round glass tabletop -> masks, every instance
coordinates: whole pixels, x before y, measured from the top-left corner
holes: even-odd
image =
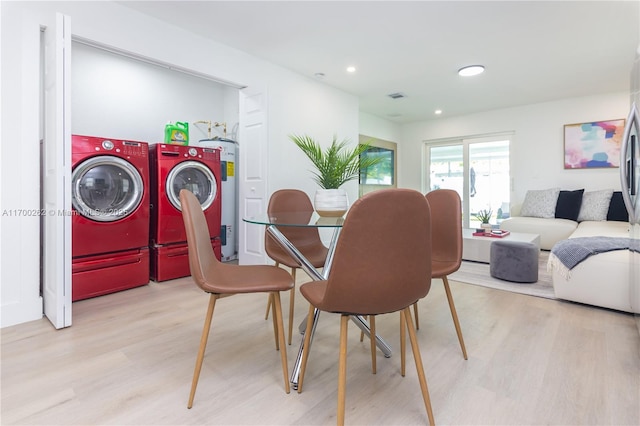
[[[313,214],[297,212],[275,212],[275,213],[244,217],[243,220],[244,222],[262,225],[270,225],[285,226],[300,227],[333,228],[342,227],[344,221],[344,217],[322,217],[314,212]]]

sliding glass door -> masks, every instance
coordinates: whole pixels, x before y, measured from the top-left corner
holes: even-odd
[[[509,149],[512,135],[502,134],[488,137],[448,140],[430,141],[425,144],[426,162],[426,178],[425,187],[429,191],[441,188],[452,189],[458,192],[461,198],[463,207],[463,226],[474,228],[481,224],[473,215],[481,210],[491,210],[492,214],[491,224],[497,224],[509,215],[510,189]]]

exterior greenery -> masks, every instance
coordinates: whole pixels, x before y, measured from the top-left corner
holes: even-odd
[[[323,189],[337,189],[343,184],[358,177],[361,169],[365,169],[373,166],[379,163],[383,159],[379,158],[365,158],[360,155],[369,148],[369,144],[359,144],[352,150],[347,149],[349,142],[348,138],[338,142],[337,138],[334,134],[333,140],[331,145],[323,151],[319,143],[311,137],[306,135],[290,135],[289,137],[307,156],[316,168],[313,172],[316,183]]]

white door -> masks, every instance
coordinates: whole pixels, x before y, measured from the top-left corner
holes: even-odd
[[[239,203],[240,207],[239,252],[239,264],[265,264],[266,260],[264,249],[264,226],[246,223],[242,221],[243,217],[258,215],[265,212],[268,200],[267,187],[268,157],[267,106],[266,91],[252,87],[240,90],[239,113],[239,157],[240,163],[239,178]]]
[[[44,104],[45,126],[43,146],[43,208],[47,212],[43,224],[43,288],[44,312],[56,329],[71,326],[71,193],[70,189],[71,161],[70,90],[71,43],[70,18],[61,14],[56,14],[52,24],[44,28]]]

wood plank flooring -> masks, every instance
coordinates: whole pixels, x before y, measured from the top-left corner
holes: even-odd
[[[275,348],[271,321],[264,320],[267,295],[239,295],[218,301],[208,347],[193,408],[188,410],[186,405],[208,297],[185,278],[73,303],[73,326],[56,332],[45,319],[1,329],[1,424],[8,425],[322,425],[335,423],[340,316],[323,313],[315,336],[302,394],[284,394],[279,355]],[[454,282],[450,282],[470,359],[463,360],[441,282],[435,279],[430,294],[419,303],[421,327],[418,333],[436,423],[455,425],[640,425],[640,338],[633,315]],[[371,375],[369,341],[360,342],[358,328],[350,324],[347,382],[346,423],[357,425],[412,425],[428,423],[410,350],[407,356],[407,376],[399,376],[399,315],[380,316],[376,322],[378,331],[396,350],[388,360],[379,351],[377,375]],[[295,324],[303,320],[309,305],[298,293]],[[302,335],[295,333],[293,345],[287,347],[290,370],[293,364]],[[287,322],[288,296],[283,295],[283,308]]]

